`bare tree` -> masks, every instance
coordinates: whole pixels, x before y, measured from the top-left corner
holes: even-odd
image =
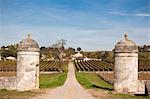
[[[53,50],[53,54],[56,60],[57,59],[59,62],[60,70],[58,71],[62,71],[63,63],[63,57],[66,56],[65,51],[65,47],[64,47],[66,44],[66,40],[62,39],[60,40],[59,40],[54,44],[52,46]]]
[[[54,44],[51,46],[55,49],[53,50],[54,56],[55,58],[60,60],[64,57],[62,56],[65,56],[65,47],[64,47],[66,44],[66,40],[62,39],[60,40],[59,40]]]

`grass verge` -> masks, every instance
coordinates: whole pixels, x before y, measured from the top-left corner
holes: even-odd
[[[133,96],[126,94],[115,94],[111,91],[113,91],[113,85],[109,84],[102,79],[95,73],[82,73],[82,72],[80,73],[76,72],[76,77],[79,83],[84,87],[90,90],[91,90],[91,94],[95,97],[97,98],[95,99],[150,99],[150,97],[148,96]]]
[[[86,88],[98,88],[110,90],[113,90],[113,86],[110,84],[109,84],[103,80],[95,73],[80,73],[76,72],[76,77],[79,83],[85,87]]]
[[[63,73],[58,73],[50,74],[46,74],[40,75],[40,88],[54,88],[60,86],[64,84],[67,77],[67,73],[65,72]]]
[[[40,75],[40,88],[53,88],[63,85],[66,79],[67,75],[67,74],[65,71],[64,73],[60,73],[50,74]],[[35,91],[37,90],[33,91],[28,91],[22,92],[14,91],[10,91],[3,89],[1,90],[0,91],[0,99],[30,99],[30,97],[32,97],[42,93],[42,91]]]

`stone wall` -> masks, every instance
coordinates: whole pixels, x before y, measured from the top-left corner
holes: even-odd
[[[108,72],[99,72],[98,75],[107,82],[113,85],[114,85],[114,72],[110,71]],[[135,82],[134,86],[137,86],[135,87],[136,91],[132,94],[145,94],[145,84],[145,80],[137,80],[137,82]],[[148,87],[149,90],[149,94],[150,92],[150,83],[149,83],[147,84],[146,82],[147,86],[149,84],[149,89]],[[124,85],[129,85],[127,83]],[[137,74],[140,75],[141,75],[141,73]],[[120,93],[124,93],[122,92],[120,91]],[[127,90],[123,90],[125,91]],[[126,92],[126,93],[127,93],[128,92]]]
[[[0,77],[0,89],[14,90],[16,90],[16,77]]]
[[[146,92],[146,94],[150,96],[150,80],[145,80]]]

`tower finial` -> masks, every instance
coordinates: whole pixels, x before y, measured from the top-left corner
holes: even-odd
[[[126,40],[128,40],[128,36],[126,32],[124,36]]]
[[[29,39],[31,37],[30,33],[27,35]]]

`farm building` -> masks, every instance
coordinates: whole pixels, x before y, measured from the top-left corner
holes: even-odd
[[[16,61],[16,58],[11,56],[5,58],[7,59],[5,60]]]

